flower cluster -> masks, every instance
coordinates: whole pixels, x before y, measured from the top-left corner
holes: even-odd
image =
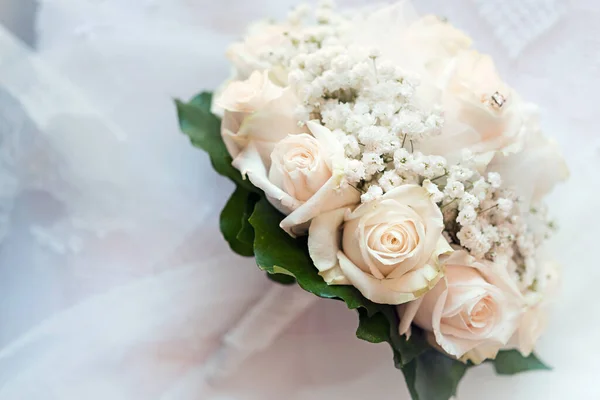
[[[300,6],[283,24],[263,23],[255,26],[243,41],[232,46],[228,53],[237,74],[218,96],[214,108],[223,112],[222,136],[236,168],[266,195],[267,199],[286,216],[280,226],[292,235],[308,235],[309,253],[322,278],[330,285],[352,285],[373,302],[399,306],[400,330],[409,336],[413,325],[431,332],[438,348],[453,357],[480,362],[511,344],[528,355],[543,328],[541,314],[555,287],[556,273],[552,263],[540,258],[538,249],[554,229],[542,201],[553,185],[566,177],[566,168],[553,143],[541,134],[534,107],[524,102],[497,74],[492,59],[473,50],[469,37],[435,16],[411,19],[405,3],[376,11],[341,15],[327,2],[313,10]],[[526,164],[534,156],[536,163]]]

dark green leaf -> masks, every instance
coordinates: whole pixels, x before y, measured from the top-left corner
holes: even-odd
[[[398,351],[397,355],[401,357],[400,359],[395,359],[396,368],[401,368],[402,366],[407,364],[424,352],[428,350],[430,347],[422,331],[418,327],[413,327],[411,338],[407,340],[405,336],[400,336],[398,328],[399,326],[399,319],[395,307],[391,306],[382,308],[381,311],[387,318],[390,329],[390,341],[392,348]]]
[[[284,285],[292,285],[296,283],[296,279],[292,276],[284,274],[273,274],[267,273],[267,277],[271,280],[277,283]]]
[[[196,106],[205,110],[210,111],[212,103],[213,94],[210,92],[203,92],[197,95],[189,101],[189,104]]]
[[[250,193],[248,200],[246,203],[243,211],[241,228],[238,232],[236,236],[237,240],[250,246],[253,248],[254,244],[254,230],[249,221],[249,217],[250,218],[254,210],[255,205],[259,201],[260,197],[257,193]]]
[[[382,313],[378,313],[370,317],[365,309],[360,308],[358,309],[359,317],[359,326],[356,332],[356,336],[361,339],[373,343],[382,343],[390,340],[390,325],[386,317]]]
[[[501,375],[512,375],[524,372],[536,370],[551,370],[551,368],[547,366],[533,354],[527,357],[522,356],[521,353],[515,350],[508,351],[501,351],[493,362],[496,372]]]
[[[469,366],[459,361],[452,359],[433,349],[430,349],[415,359],[408,365],[404,367],[403,371],[405,379],[413,400],[447,400],[456,395],[457,388],[460,381],[463,377]]]
[[[252,243],[238,239],[239,234],[244,230],[247,223],[248,215],[248,209],[254,206],[255,200],[252,193],[242,187],[238,186],[230,198],[225,207],[222,211],[220,217],[220,226],[221,232],[233,251],[240,255],[249,257],[254,255]],[[250,233],[244,233],[245,236]]]
[[[209,154],[214,169],[220,174],[229,178],[238,184],[250,191],[259,192],[249,181],[243,179],[240,173],[231,165],[232,159],[227,150],[221,136],[220,130],[221,120],[210,112],[210,107],[212,95],[209,93],[202,93],[187,103],[176,100],[177,111],[179,120],[180,128],[189,138],[193,145],[202,149]]]
[[[421,400],[416,388],[417,361],[418,360],[414,360],[401,368],[403,374],[408,388],[411,395],[411,400]]]

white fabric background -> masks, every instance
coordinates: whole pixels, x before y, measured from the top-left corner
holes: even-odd
[[[215,88],[230,72],[223,54],[226,45],[241,35],[248,22],[268,15],[283,16],[292,0],[169,0],[48,0],[41,2],[37,19],[39,56],[55,70],[45,73],[35,67],[35,60],[12,66],[7,38],[0,41],[0,86],[19,98],[37,126],[18,118],[19,112],[3,106],[0,121],[10,128],[0,144],[6,183],[0,187],[7,233],[0,247],[0,347],[0,399],[112,399],[235,400],[395,398],[409,399],[401,374],[393,368],[389,351],[384,345],[371,345],[355,339],[356,315],[337,302],[320,301],[300,317],[268,350],[249,359],[236,375],[218,384],[205,383],[206,361],[219,348],[222,336],[271,285],[250,261],[231,255],[218,234],[217,214],[233,187],[211,171],[206,155],[190,147],[178,130],[171,98],[188,98],[199,90]],[[571,180],[553,194],[550,205],[562,228],[551,249],[563,266],[564,284],[549,330],[540,343],[538,353],[556,369],[550,373],[534,373],[511,378],[495,377],[488,365],[470,371],[460,387],[458,399],[531,399],[600,398],[600,387],[596,384],[600,311],[595,307],[599,273],[595,251],[600,216],[596,205],[600,187],[600,143],[596,120],[600,87],[600,6],[596,1],[508,0],[417,0],[417,9],[442,15],[475,37],[478,49],[493,54],[504,77],[526,97],[544,107],[544,128],[560,142],[572,172]],[[355,0],[340,3],[350,5],[366,3]]]

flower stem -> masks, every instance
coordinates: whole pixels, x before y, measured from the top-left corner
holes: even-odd
[[[457,200],[457,198],[454,199],[450,202],[446,204],[441,206],[442,209],[456,202]]]
[[[497,204],[484,210],[479,212],[479,215],[489,211],[498,207],[499,205]]]

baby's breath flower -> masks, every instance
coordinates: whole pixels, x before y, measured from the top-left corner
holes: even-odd
[[[460,202],[459,203],[459,210],[461,210],[466,207],[470,207],[475,208],[479,207],[480,202],[479,201],[475,196],[470,193],[465,193],[461,198]]]
[[[427,179],[425,180],[424,180],[422,185],[425,190],[429,193],[433,202],[438,203],[442,201],[444,197],[443,193],[440,191],[438,186],[434,183]]]
[[[495,172],[491,172],[489,173],[488,174],[488,181],[490,184],[494,189],[498,189],[501,185],[502,182],[500,174],[499,174]]]
[[[473,207],[471,206],[465,206],[460,212],[457,218],[457,222],[464,226],[467,226],[473,223],[477,217],[477,213]]]
[[[460,182],[453,179],[449,179],[444,190],[445,194],[449,196],[449,197],[453,199],[455,198],[459,198],[463,196],[465,192],[465,188],[463,183]]]
[[[364,203],[366,203],[381,198],[383,195],[383,191],[381,187],[376,185],[371,185],[367,191],[367,192],[362,195],[360,200]]]
[[[362,160],[367,176],[372,176],[384,170],[385,166],[382,158],[379,154],[375,153],[363,153]]]
[[[356,184],[363,180],[366,175],[365,166],[361,161],[357,160],[349,160],[346,165],[345,170],[345,176],[347,181],[352,184]]]
[[[399,176],[395,170],[386,170],[378,181],[380,187],[386,192],[387,192],[401,185],[404,180]]]
[[[461,182],[465,182],[471,178],[474,174],[474,171],[472,170],[459,165],[455,165],[450,168],[450,178],[457,181]]]
[[[497,200],[498,208],[503,214],[508,215],[511,211],[513,207],[513,201],[509,199],[503,198],[501,198]]]

